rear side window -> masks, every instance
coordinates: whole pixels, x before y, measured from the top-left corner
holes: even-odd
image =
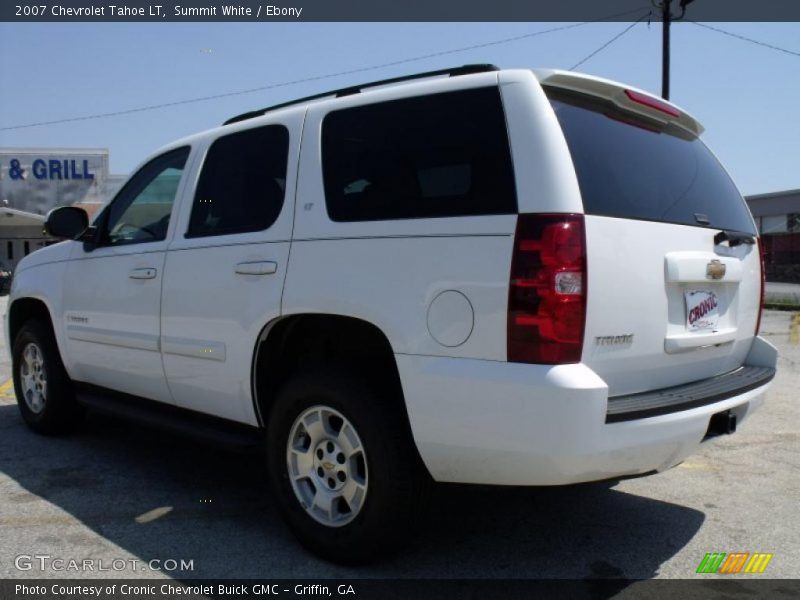
[[[754,225],[743,198],[728,175],[702,141],[688,134],[633,121],[623,113],[612,112],[611,107],[564,95],[551,100],[571,153],[587,214],[665,222],[755,233]]]
[[[498,88],[490,87],[411,98],[334,111],[325,117],[322,128],[322,153],[324,182],[328,214],[333,221],[368,221],[516,213],[516,199],[512,165],[504,116]]]
[[[217,138],[209,148],[198,183],[186,238],[233,234],[265,230],[271,226],[280,214],[284,202],[289,140],[288,130],[282,125],[271,125],[239,132]]]

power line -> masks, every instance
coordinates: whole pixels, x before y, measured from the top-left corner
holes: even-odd
[[[16,125],[0,127],[0,131],[8,131],[47,125],[52,125],[126,115],[171,107],[242,95],[348,75],[356,74],[449,55],[513,42],[582,26],[588,24],[611,20],[637,13],[643,9],[639,8],[603,17],[598,19],[565,25],[539,31],[462,47],[440,51],[384,63],[342,71],[281,82],[240,90],[168,102],[122,110]]]
[[[624,35],[640,22],[646,17],[650,16],[650,10],[639,18],[630,24],[624,29],[588,55],[579,61],[568,70],[573,71],[579,66],[586,62],[609,46]]]
[[[794,56],[800,56],[800,52],[791,50],[777,46],[758,40],[725,30],[703,23],[692,21],[688,21],[693,24],[737,39],[745,41],[764,47]]]

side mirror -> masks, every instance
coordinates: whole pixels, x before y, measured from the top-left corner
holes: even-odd
[[[45,232],[51,236],[64,239],[75,239],[83,233],[89,225],[89,221],[87,213],[81,208],[70,206],[65,206],[53,209],[48,213],[44,224]]]

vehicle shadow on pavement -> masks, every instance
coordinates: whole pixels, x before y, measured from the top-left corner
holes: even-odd
[[[392,558],[359,569],[339,567],[316,559],[299,546],[281,521],[268,490],[261,456],[228,453],[162,432],[140,428],[112,418],[90,415],[80,432],[68,437],[47,439],[26,429],[14,405],[0,406],[0,471],[21,486],[23,491],[3,492],[3,577],[14,577],[13,555],[43,553],[66,558],[127,558],[126,551],[142,561],[157,559],[193,560],[193,570],[169,573],[177,579],[206,578],[342,578],[365,577],[406,578],[648,578],[692,539],[705,519],[702,511],[614,490],[612,481],[558,488],[492,488],[465,486],[439,486],[433,492],[424,526],[411,545]]]

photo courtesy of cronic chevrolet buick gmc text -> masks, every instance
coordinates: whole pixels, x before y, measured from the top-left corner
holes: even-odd
[[[73,427],[88,408],[215,438],[264,444],[272,491],[289,526],[303,544],[326,559],[352,563],[370,559],[408,537],[431,481],[533,486],[570,484],[666,470],[682,461],[708,437],[731,432],[760,404],[776,368],[776,349],[757,335],[764,287],[759,240],[749,209],[723,167],[700,140],[701,126],[685,111],[642,91],[600,78],[553,70],[500,70],[490,65],[469,65],[334,91],[237,116],[215,129],[169,144],[140,166],[92,224],[78,207],[51,210],[46,225],[53,236],[68,239],[22,259],[13,280],[6,320],[18,403],[26,424],[40,433],[61,433]]]

